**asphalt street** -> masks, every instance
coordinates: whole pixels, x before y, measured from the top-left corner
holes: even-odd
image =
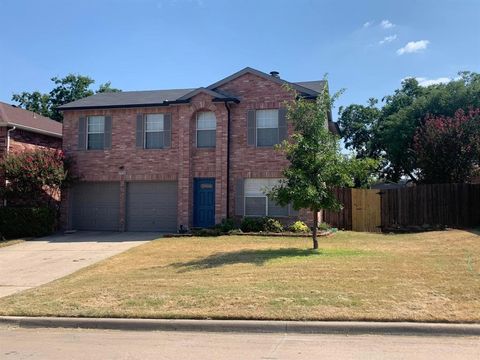
[[[0,358],[5,359],[154,359],[240,359],[244,360],[253,359],[367,359],[371,360],[382,359],[447,359],[480,360],[480,337],[411,336],[385,335],[318,335],[229,333],[133,331],[69,329],[31,329],[1,326],[0,331]]]

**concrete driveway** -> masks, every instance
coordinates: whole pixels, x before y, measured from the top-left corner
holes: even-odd
[[[50,236],[1,248],[0,249],[0,298],[23,290],[35,287],[65,276],[82,268],[146,242],[160,237],[160,233],[144,233],[138,232],[134,233],[102,232],[79,232],[71,234]]]

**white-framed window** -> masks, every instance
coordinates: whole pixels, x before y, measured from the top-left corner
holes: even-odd
[[[104,145],[105,137],[104,133],[105,131],[105,116],[88,116],[87,123],[87,150],[99,150],[104,149]]]
[[[271,147],[279,143],[279,118],[278,109],[270,109],[266,110],[256,110],[256,135],[257,147]]]
[[[145,123],[144,130],[145,128],[144,141],[144,147],[147,149],[160,149],[164,147],[164,114],[146,114],[144,119]]]
[[[214,112],[199,112],[197,115],[197,133],[196,140],[198,148],[214,148],[216,145],[216,118]]]
[[[244,184],[244,212],[245,216],[258,217],[266,216],[277,217],[284,217],[288,216],[288,206],[283,207],[278,205],[267,197],[266,193],[282,179],[265,179],[253,178],[251,179],[245,179]]]

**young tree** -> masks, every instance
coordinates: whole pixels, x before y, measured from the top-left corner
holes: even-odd
[[[296,209],[305,208],[311,210],[313,214],[313,248],[318,249],[317,231],[319,210],[326,209],[336,211],[340,210],[342,206],[335,196],[333,191],[334,187],[349,186],[353,184],[350,169],[352,160],[343,155],[340,150],[339,139],[328,130],[326,125],[327,117],[333,102],[326,89],[313,101],[296,96],[294,100],[287,105],[287,118],[293,124],[294,132],[290,141],[284,141],[278,148],[284,152],[290,164],[283,172],[284,179],[268,193],[269,197],[284,207],[289,203]]]
[[[418,165],[422,170],[420,174],[420,180],[425,183],[461,183],[469,180],[473,175],[480,161],[480,109],[475,110],[470,110],[467,114],[462,110],[458,110],[453,117],[436,116],[427,118],[424,125],[417,129],[414,139],[414,147],[417,159]]]

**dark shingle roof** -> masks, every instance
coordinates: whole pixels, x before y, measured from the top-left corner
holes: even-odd
[[[196,89],[172,89],[170,90],[160,90],[138,91],[130,91],[106,93],[100,93],[60,106],[59,109],[64,110],[75,108],[113,107],[117,106],[122,107],[139,105],[159,105],[168,102],[173,102]]]
[[[323,81],[312,81],[296,83],[286,81],[282,79],[278,78],[252,68],[247,67],[205,88],[161,90],[141,91],[130,91],[111,93],[99,93],[58,107],[62,110],[103,108],[122,107],[151,106],[161,106],[176,103],[188,102],[189,99],[199,93],[203,92],[212,96],[215,100],[226,101],[234,101],[239,102],[237,98],[222,93],[217,90],[219,86],[247,73],[251,73],[269,80],[282,84],[288,84],[291,86],[303,96],[316,97],[326,83]]]
[[[62,137],[62,124],[49,118],[43,116],[35,113],[6,103],[0,102],[0,125],[5,124],[9,126],[16,126],[17,128],[37,133],[58,137]]]
[[[323,89],[325,85],[325,81],[323,80],[320,80],[316,81],[311,81],[295,82],[295,84],[300,86],[316,91],[314,92],[320,93]]]

